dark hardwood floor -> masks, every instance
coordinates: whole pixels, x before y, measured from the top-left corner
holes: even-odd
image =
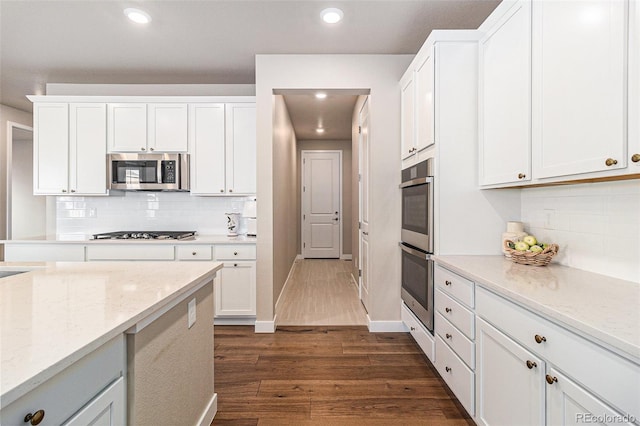
[[[215,331],[215,388],[218,395],[218,409],[213,425],[441,425],[459,426],[474,424],[408,333],[369,333],[366,327],[278,327],[275,334],[255,334],[252,326],[216,326]]]

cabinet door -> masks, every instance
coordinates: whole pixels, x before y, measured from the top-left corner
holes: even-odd
[[[186,152],[188,147],[188,141],[187,137],[188,127],[188,109],[187,104],[162,103],[160,104],[150,104],[147,106],[148,110],[148,151],[169,152]]]
[[[35,103],[34,108],[34,194],[38,195],[53,194],[64,194],[68,193],[69,145],[69,118],[68,103]]]
[[[416,145],[417,152],[435,143],[434,136],[435,108],[434,103],[434,59],[431,53],[416,69],[415,79],[416,81],[415,99]]]
[[[624,416],[614,410],[593,395],[587,390],[552,368],[550,368],[546,376],[552,381],[547,384],[546,396],[547,416],[547,424],[557,426],[580,425],[591,423],[603,424],[608,425],[633,424],[624,420]]]
[[[106,177],[106,104],[92,103],[69,104],[70,120],[69,155],[69,192],[81,195],[107,194]]]
[[[226,190],[225,181],[225,104],[191,104],[189,114],[189,138],[191,176],[191,193],[205,195],[224,194]]]
[[[215,280],[215,316],[251,316],[256,315],[256,262],[242,262],[224,263],[224,267]]]
[[[401,82],[401,159],[404,160],[410,157],[414,154],[415,140],[415,111],[414,106],[415,102],[414,83],[414,75],[412,71],[410,71]]]
[[[532,82],[534,177],[539,178],[552,177],[622,168],[626,167],[626,127],[625,123],[626,87],[627,1],[615,0],[593,1],[543,1],[533,2],[533,33],[533,78]]]
[[[125,395],[124,379],[121,377],[92,400],[77,413],[62,425],[65,426],[81,426],[90,425],[101,426],[122,425],[126,424]]]
[[[250,103],[226,104],[226,174],[227,192],[231,194],[256,194],[256,109],[255,104]]]
[[[479,181],[481,185],[491,185],[531,180],[531,2],[522,0],[517,2],[489,32],[480,40],[479,93]]]
[[[110,152],[146,152],[147,148],[147,105],[139,103],[117,103],[113,104],[108,104],[108,148]]]
[[[476,360],[477,372],[477,413],[476,422],[483,425],[541,425],[545,422],[544,405],[544,377],[545,365],[541,360],[499,331],[481,319],[477,318]]]
[[[640,173],[640,2],[633,0],[630,4],[630,17],[629,58],[629,113],[628,120],[629,130],[628,157],[631,161],[629,169],[629,173]]]

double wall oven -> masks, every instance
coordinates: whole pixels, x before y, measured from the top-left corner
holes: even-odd
[[[402,193],[402,223],[400,247],[402,251],[401,271],[401,296],[404,303],[429,330],[433,332],[434,265],[431,257],[434,247],[434,218],[434,186],[433,159],[431,158],[402,170],[402,182],[400,186]]]

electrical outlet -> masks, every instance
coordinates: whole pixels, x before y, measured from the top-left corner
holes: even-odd
[[[196,321],[196,300],[194,297],[188,304],[188,328],[192,327]]]
[[[551,209],[544,209],[544,229],[555,229],[555,210]]]

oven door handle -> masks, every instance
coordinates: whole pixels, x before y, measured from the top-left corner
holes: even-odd
[[[400,241],[399,245],[402,250],[407,253],[414,256],[425,259],[430,260],[432,255],[421,251],[419,250],[408,247],[407,245],[401,242]]]
[[[415,186],[429,183],[433,183],[433,179],[432,175],[427,177],[419,178],[404,182],[399,185],[399,188],[403,188]]]

